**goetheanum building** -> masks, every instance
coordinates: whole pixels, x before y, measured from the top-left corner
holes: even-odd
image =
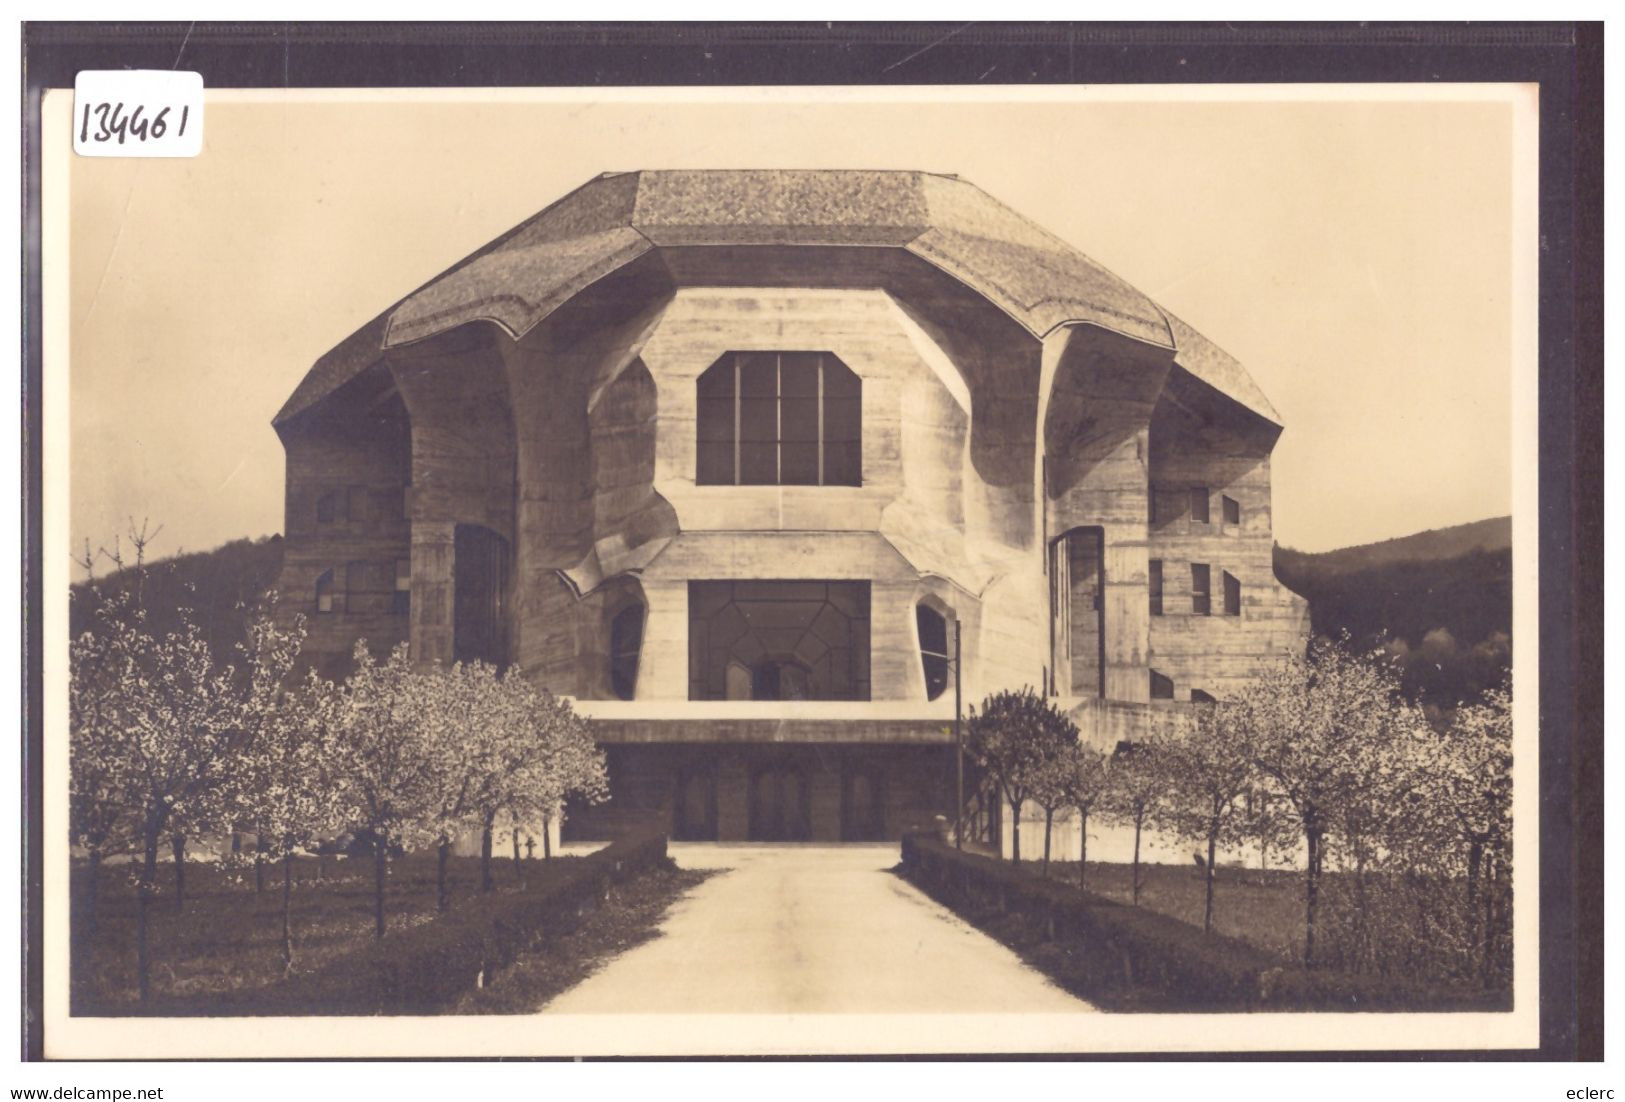
[[[380,649],[406,639],[418,660],[510,663],[591,715],[609,756],[613,800],[571,819],[578,836],[609,831],[629,817],[658,816],[680,839],[884,839],[953,811],[953,624],[959,624],[964,699],[1026,684],[1053,696],[1102,747],[1132,738],[1163,711],[1219,696],[1304,637],[1305,604],[1273,578],[1269,463],[1280,420],[1241,365],[1131,286],[964,181],[925,172],[665,172],[609,173],[581,187],[392,306],[319,360],[274,420],[287,452],[285,607],[309,614],[311,652],[338,665],[361,636]]]

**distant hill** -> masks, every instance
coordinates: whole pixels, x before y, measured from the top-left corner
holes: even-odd
[[[1276,546],[1275,571],[1282,583],[1309,599],[1314,632],[1332,637],[1346,631],[1359,646],[1385,646],[1403,666],[1408,689],[1445,704],[1469,697],[1500,679],[1510,664],[1511,608],[1511,518],[1501,517],[1360,546],[1313,554]]]
[[[161,632],[171,629],[178,621],[178,608],[191,608],[213,652],[223,661],[232,661],[233,649],[242,638],[247,620],[240,609],[256,605],[275,584],[283,561],[283,540],[279,534],[255,540],[234,540],[210,551],[187,553],[147,564],[143,602],[154,630]],[[91,582],[81,581],[72,586],[74,597],[70,604],[70,632],[76,636],[89,627],[90,604],[85,598]],[[114,593],[134,586],[137,571],[129,566],[125,570],[96,577],[93,584],[104,593]]]
[[[1276,548],[1278,566],[1284,561],[1315,571],[1345,572],[1397,563],[1428,562],[1456,558],[1473,551],[1495,552],[1511,549],[1511,517],[1497,517],[1441,529],[1433,529],[1384,541],[1317,553],[1302,552],[1283,547]]]

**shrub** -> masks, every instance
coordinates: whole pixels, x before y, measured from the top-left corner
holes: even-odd
[[[1059,882],[1039,878],[992,858],[957,851],[933,835],[913,834],[902,839],[903,873],[930,895],[1005,939],[1030,951],[1029,955],[1060,983],[1084,997],[1112,1008],[1165,1011],[1276,1010],[1483,1010],[1504,1008],[1508,998],[1466,989],[1424,986],[1397,979],[1308,971],[1237,939],[1211,934],[1166,915],[1112,901]]]
[[[471,897],[436,919],[395,932],[319,970],[266,987],[165,1006],[157,1012],[172,1015],[434,1014],[447,1012],[460,999],[541,939],[571,932],[602,903],[614,883],[666,864],[666,836],[657,834],[629,837],[583,858],[573,859],[562,877],[552,878],[540,886],[509,893]]]

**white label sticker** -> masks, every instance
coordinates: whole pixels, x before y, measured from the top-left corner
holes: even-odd
[[[74,148],[80,155],[100,157],[195,157],[201,152],[203,125],[203,81],[199,72],[156,70],[103,70],[78,72],[75,83]]]

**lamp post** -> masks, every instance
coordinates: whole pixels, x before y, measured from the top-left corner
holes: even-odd
[[[956,749],[956,790],[955,839],[956,849],[962,850],[963,837],[964,789],[964,753],[961,717],[961,701],[960,622],[956,616],[954,622],[954,649],[953,660],[955,703],[954,732]]]

